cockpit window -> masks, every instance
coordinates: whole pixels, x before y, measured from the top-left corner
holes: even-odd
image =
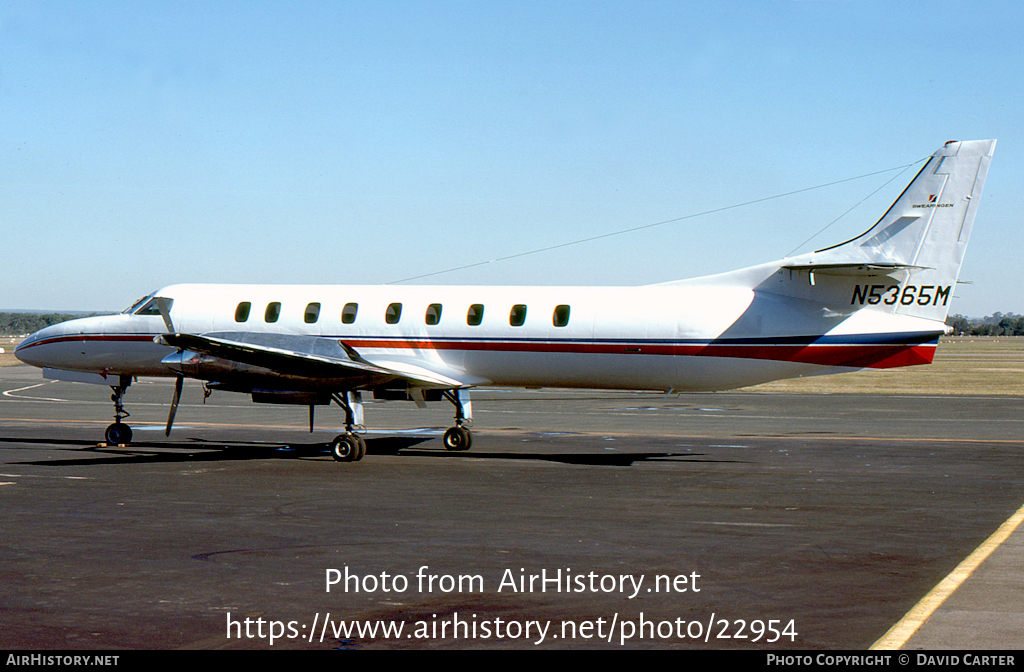
[[[138,307],[149,299],[153,297],[152,293],[138,299],[134,302],[127,308],[122,311],[122,314],[131,314]]]
[[[159,307],[159,302],[164,301],[168,312],[169,312],[174,300],[160,297],[153,297],[140,308],[133,313],[136,315],[150,315],[157,316],[161,315]]]

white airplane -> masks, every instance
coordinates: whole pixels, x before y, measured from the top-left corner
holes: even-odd
[[[314,406],[335,402],[344,409],[346,431],[331,442],[331,454],[339,461],[356,461],[364,456],[362,394],[424,403],[444,398],[455,405],[455,423],[443,436],[447,450],[470,448],[472,415],[468,391],[475,386],[594,388],[637,390],[711,391],[743,387],[777,379],[930,363],[941,335],[996,141],[948,142],[933,155],[881,219],[860,237],[822,250],[722,274],[641,287],[228,285],[173,284],[143,298],[120,314],[72,320],[39,330],[14,351],[21,361],[43,368],[45,378],[100,383],[112,387],[116,414],[104,437],[110,445],[131,442],[122,397],[136,376],[175,376],[176,384],[165,431],[169,436],[185,376],[202,380],[206,389],[250,394],[254,402],[309,405],[311,432]]]

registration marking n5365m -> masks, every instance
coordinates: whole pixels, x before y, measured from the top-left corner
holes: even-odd
[[[932,305],[947,305],[950,294],[951,286],[906,284],[901,290],[899,285],[890,285],[874,284],[872,285],[858,285],[854,286],[851,305],[876,305],[880,303],[887,305],[911,305],[915,304],[923,306]]]

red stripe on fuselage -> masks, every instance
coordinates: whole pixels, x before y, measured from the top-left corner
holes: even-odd
[[[448,350],[483,352],[520,352],[576,354],[634,354],[665,356],[718,357],[796,362],[826,366],[838,366],[860,368],[891,368],[932,363],[936,344],[730,344],[726,343],[686,344],[635,342],[608,343],[596,341],[496,341],[406,339],[400,340],[378,339],[344,339],[344,343],[354,348]],[[62,342],[151,342],[156,335],[79,334],[56,337],[29,344],[25,348]]]
[[[530,352],[584,354],[637,354],[666,356],[723,357],[796,362],[829,366],[888,368],[931,363],[936,346],[932,344],[887,344],[819,345],[761,344],[755,345],[714,343],[704,344],[622,343],[538,341],[524,342],[403,340],[346,340],[345,343],[355,348],[386,348],[452,350],[496,352]]]

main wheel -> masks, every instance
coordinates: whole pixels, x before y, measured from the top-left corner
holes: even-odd
[[[444,434],[443,441],[446,450],[453,451],[464,451],[469,450],[472,444],[472,436],[469,430],[461,426],[456,426],[448,429]]]
[[[351,434],[345,434],[337,436],[331,443],[330,448],[332,457],[337,461],[342,462],[348,462],[355,461],[361,458],[362,454],[359,437]]]
[[[132,430],[127,424],[121,423],[114,423],[107,427],[105,433],[105,439],[108,444],[113,445],[118,445],[130,443],[132,439]]]

